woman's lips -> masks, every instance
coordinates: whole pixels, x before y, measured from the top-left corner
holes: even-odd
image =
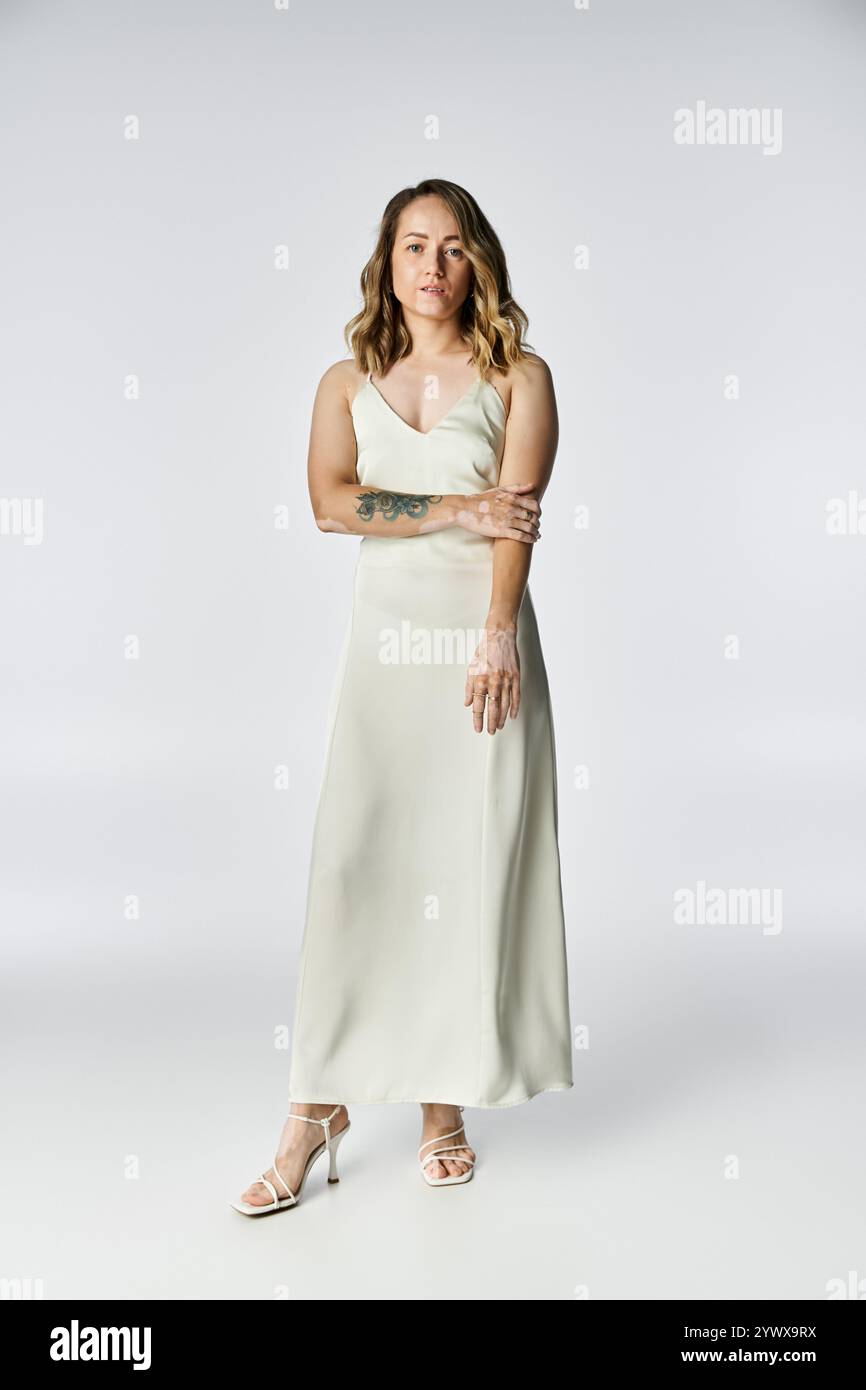
[[[429,286],[421,287],[421,292],[430,295],[441,295],[445,293],[445,288]]]

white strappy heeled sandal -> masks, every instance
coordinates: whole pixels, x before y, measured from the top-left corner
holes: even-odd
[[[432,1150],[422,1159],[423,1150],[430,1144],[441,1144],[442,1140],[448,1139],[460,1134],[464,1128],[462,1124],[458,1129],[431,1139],[420,1146],[418,1154],[422,1174],[426,1183],[431,1186],[462,1184],[472,1179],[475,1159],[453,1151],[469,1147],[464,1137],[463,1143],[450,1145]],[[446,1154],[452,1161],[467,1165],[467,1171],[454,1175],[448,1175],[442,1178],[431,1178],[426,1171],[426,1166],[432,1160],[439,1163],[441,1154]],[[458,1106],[459,1111],[463,1113],[464,1107]]]
[[[290,1106],[289,1118],[322,1125],[325,1135],[324,1141],[309,1153],[297,1194],[293,1193],[281,1175],[275,1158],[273,1165],[274,1172],[288,1196],[279,1197],[275,1187],[263,1174],[259,1180],[269,1189],[273,1200],[269,1205],[256,1205],[240,1200],[233,1201],[229,1204],[240,1213],[250,1216],[269,1214],[295,1205],[299,1202],[308,1175],[314,1163],[323,1153],[328,1152],[330,1160],[328,1183],[336,1183],[340,1180],[337,1171],[337,1152],[340,1142],[351,1125],[350,1120],[335,1136],[330,1133],[330,1124],[341,1108],[339,1103],[328,1117],[321,1119],[292,1114]]]

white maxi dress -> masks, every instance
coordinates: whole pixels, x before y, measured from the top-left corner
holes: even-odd
[[[467,668],[480,637],[490,603],[494,540],[453,528],[404,538],[366,536],[360,540],[349,619],[327,714],[326,751],[313,837],[291,1050],[289,1092],[293,1103],[439,1102],[470,1107],[506,1107],[573,1084],[565,934],[560,869],[554,729],[546,671],[529,586],[519,611],[517,641],[521,667],[520,713],[492,735],[476,732],[464,696]],[[359,484],[413,494],[476,493],[497,486],[505,436],[506,409],[494,385],[479,379],[432,430],[422,433],[402,420],[369,377],[352,402]]]

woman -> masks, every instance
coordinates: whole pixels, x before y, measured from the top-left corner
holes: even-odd
[[[292,1102],[273,1165],[231,1205],[250,1216],[294,1206],[314,1161],[328,1151],[331,1181],[337,1181],[336,1150],[349,1127],[348,1104],[415,1101],[423,1107],[419,1169],[431,1187],[468,1181],[476,1158],[460,1118],[464,1106],[503,1107],[573,1085],[559,854],[554,736],[546,673],[527,577],[559,436],[550,370],[521,342],[528,320],[513,298],[500,240],[470,194],[453,183],[433,178],[397,194],[386,206],[375,251],[362,274],[363,308],[345,329],[353,360],[337,362],[322,376],[314,404],[308,468],[310,498],[318,526],[324,532],[361,536],[351,612],[328,716],[328,742],[312,849],[289,1082]]]

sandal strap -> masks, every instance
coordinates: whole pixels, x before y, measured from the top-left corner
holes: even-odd
[[[321,1125],[324,1129],[326,1147],[330,1155],[331,1139],[330,1124],[341,1108],[340,1103],[332,1110],[331,1114],[322,1119],[314,1117],[309,1117],[297,1114],[292,1114],[290,1106],[289,1119],[299,1119],[311,1123]]]
[[[471,1169],[474,1165],[475,1159],[470,1157],[466,1157],[454,1152],[452,1149],[443,1149],[435,1150],[428,1154],[420,1163],[422,1174],[429,1162],[449,1161],[464,1164]],[[436,1155],[448,1155],[447,1159],[440,1160]]]
[[[329,1155],[331,1144],[330,1123],[341,1108],[339,1103],[334,1109],[331,1114],[323,1119],[292,1114],[290,1101],[289,1119],[299,1119],[323,1126],[325,1133],[325,1142]],[[278,1167],[276,1156],[272,1166],[279,1181],[285,1189],[292,1204],[296,1203],[297,1197],[284,1179]],[[275,1187],[263,1173],[259,1181],[270,1191],[273,1207],[279,1207],[279,1198]]]
[[[422,1152],[429,1144],[442,1142],[441,1140],[458,1135],[463,1131],[464,1127],[462,1124],[458,1129],[432,1138],[421,1145],[418,1151],[419,1159]],[[459,1147],[461,1146],[453,1145],[449,1147]]]
[[[437,1155],[444,1154],[451,1154],[453,1161],[467,1164],[471,1166],[475,1162],[475,1158],[458,1156],[459,1146],[451,1146],[433,1150],[421,1162],[422,1168]]]
[[[327,1150],[330,1156],[331,1141],[330,1123],[341,1107],[338,1103],[331,1114],[323,1119],[292,1114],[290,1102],[289,1119],[299,1119],[322,1126],[325,1132],[325,1142]],[[292,1204],[296,1203],[297,1197],[285,1181],[278,1167],[276,1156],[273,1163],[273,1169],[280,1182],[285,1189],[290,1199]],[[268,1189],[272,1196],[274,1206],[279,1206],[279,1201],[275,1187],[263,1174],[261,1180]]]
[[[279,1207],[279,1198],[275,1187],[263,1174],[260,1180],[268,1189],[272,1198],[272,1202],[275,1207]],[[276,1164],[276,1159],[273,1166],[276,1174],[288,1194],[292,1204],[296,1201],[295,1195],[285,1182]]]
[[[461,1163],[470,1167],[474,1165],[475,1159],[459,1155],[453,1151],[463,1148],[468,1150],[469,1146],[465,1138],[465,1133],[462,1143],[441,1146],[443,1140],[455,1137],[465,1132],[463,1123],[457,1129],[434,1137],[424,1143],[419,1147],[418,1156],[422,1172],[430,1161],[439,1161],[438,1155],[448,1154],[453,1162]],[[432,1150],[422,1158],[422,1152],[431,1144],[439,1144],[441,1147]],[[461,1105],[457,1107],[460,1113],[464,1112],[464,1107]]]

